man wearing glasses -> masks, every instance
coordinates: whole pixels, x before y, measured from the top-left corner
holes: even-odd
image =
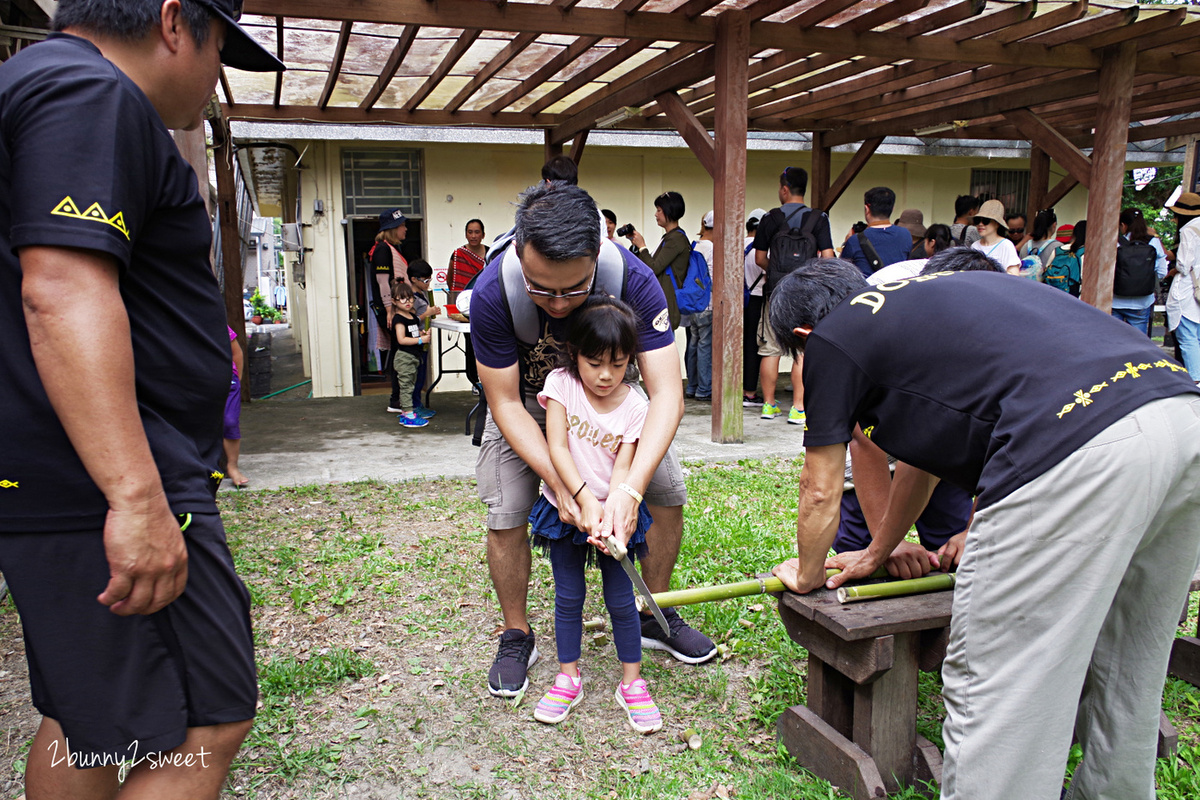
[[[517,696],[528,685],[527,670],[540,656],[525,612],[531,559],[526,524],[543,479],[556,493],[561,517],[570,523],[579,509],[568,487],[562,485],[551,463],[544,433],[545,415],[536,398],[548,373],[558,366],[568,318],[594,290],[620,296],[639,315],[637,362],[651,403],[647,421],[626,483],[633,491],[613,491],[605,503],[605,522],[623,542],[634,529],[637,509],[643,495],[655,520],[647,535],[649,553],[641,564],[650,591],[666,591],[682,538],[682,508],[687,496],[681,469],[671,443],[683,413],[682,378],[664,296],[651,269],[616,243],[602,239],[598,208],[588,194],[577,187],[554,181],[527,189],[517,209],[513,244],[481,273],[471,303],[472,331],[480,379],[490,408],[476,467],[480,498],[488,507],[487,553],[490,572],[506,627],[487,681],[492,695]],[[666,636],[652,619],[643,617],[643,647],[662,649],[685,663],[701,663],[716,655],[714,643],[684,623],[673,609],[665,609],[672,635]]]
[[[0,65],[0,334],[6,343],[0,357],[0,561],[22,620],[34,704],[43,715],[24,770],[29,798],[216,798],[235,754],[250,727],[257,697],[248,596],[234,569],[212,493],[221,444],[221,418],[231,370],[224,305],[209,259],[212,230],[193,170],[180,154],[168,129],[196,130],[222,65],[264,72],[284,68],[237,26],[235,0],[59,0],[52,35]]]

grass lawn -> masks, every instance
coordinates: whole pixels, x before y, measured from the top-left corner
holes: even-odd
[[[559,727],[534,722],[532,709],[557,672],[553,635],[553,587],[548,561],[535,555],[528,610],[542,653],[525,696],[508,702],[489,696],[485,683],[501,619],[484,558],[485,518],[470,481],[432,480],[395,484],[363,483],[221,494],[222,509],[238,567],[253,596],[262,703],[255,726],[235,765],[225,796],[253,798],[608,798],[837,798],[845,795],[804,771],[776,744],[774,722],[781,710],[805,698],[805,653],[787,638],[771,598],[748,598],[685,608],[684,618],[726,646],[723,660],[697,667],[681,665],[660,652],[645,653],[644,674],[665,718],[664,731],[648,737],[633,733],[611,697],[620,669],[611,642],[584,634],[585,699]],[[684,546],[672,585],[678,588],[740,580],[767,569],[793,552],[798,461],[745,462],[727,465],[689,464]],[[4,754],[3,797],[15,797],[35,715],[29,708],[16,614],[7,603],[0,618],[8,650],[0,664],[0,715],[11,722]],[[1200,798],[1200,689],[1170,679],[1163,704],[1180,733],[1180,758],[1158,765],[1159,798]],[[940,679],[922,673],[919,732],[940,746]],[[585,618],[604,617],[598,572],[592,571]],[[690,727],[703,739],[699,750],[690,750],[677,736]],[[1192,598],[1188,631],[1195,631],[1198,601]]]

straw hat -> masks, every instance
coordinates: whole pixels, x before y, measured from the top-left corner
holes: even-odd
[[[982,218],[996,222],[1002,231],[1007,231],[1007,226],[1004,219],[1005,213],[1004,204],[995,199],[984,202],[978,212],[976,212],[974,219]]]
[[[1183,192],[1174,205],[1168,207],[1169,210],[1182,216],[1196,216],[1200,215],[1200,194],[1192,192]]]
[[[908,230],[915,240],[924,238],[927,230],[923,222],[923,212],[918,209],[905,209],[895,224]]]

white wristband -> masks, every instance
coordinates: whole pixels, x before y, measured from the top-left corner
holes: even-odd
[[[639,504],[643,502],[643,495],[626,483],[620,483],[617,488],[625,492],[638,502]]]

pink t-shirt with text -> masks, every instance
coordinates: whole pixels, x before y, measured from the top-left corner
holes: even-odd
[[[538,395],[538,401],[545,408],[551,398],[562,404],[566,410],[568,429],[568,448],[582,479],[586,481],[592,494],[602,503],[607,498],[617,451],[623,443],[638,441],[644,424],[650,402],[637,389],[631,389],[622,403],[611,412],[601,413],[591,405],[579,380],[560,367],[547,376],[543,390]],[[557,508],[556,498],[553,491],[543,485],[543,495]]]

